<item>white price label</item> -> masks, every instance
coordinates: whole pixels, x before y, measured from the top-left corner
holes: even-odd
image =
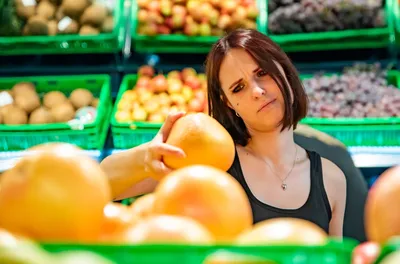
[[[2,106],[8,105],[13,103],[13,99],[11,95],[7,92],[3,91],[4,92],[0,92],[0,107],[4,107]]]
[[[22,0],[22,2],[23,6],[27,7],[32,6],[36,6],[37,4],[36,0]]]
[[[71,18],[66,16],[67,17],[65,17],[61,20],[59,21],[58,25],[58,29],[59,31],[63,31],[72,23],[72,19]]]

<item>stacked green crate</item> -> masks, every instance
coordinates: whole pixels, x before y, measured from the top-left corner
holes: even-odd
[[[136,246],[122,245],[116,245],[112,246],[104,245],[68,245],[46,244],[42,247],[51,252],[60,252],[72,250],[85,250],[97,253],[114,261],[119,264],[137,263],[144,264],[176,264],[178,259],[180,263],[189,264],[208,264],[204,261],[211,255],[221,251],[225,252],[255,256],[270,262],[260,262],[260,263],[283,264],[346,264],[351,263],[351,259],[352,251],[357,244],[355,241],[345,239],[343,242],[331,241],[325,245],[317,246],[295,246],[291,245],[279,246],[208,246],[182,245],[140,245]]]
[[[395,29],[395,34],[397,47],[398,46],[400,45],[400,5],[399,0],[393,0],[393,21]]]
[[[52,91],[59,91],[63,93],[67,96],[76,88],[84,88],[89,90],[99,100],[96,117],[93,122],[78,126],[71,125],[67,123],[35,124],[10,125],[0,124],[0,151],[12,151],[23,150],[36,145],[49,142],[64,142],[74,144],[84,149],[103,149],[106,138],[112,107],[112,103],[110,93],[110,77],[107,75],[81,75],[77,76],[53,76],[0,78],[0,86],[2,89],[9,90],[16,84],[20,82],[30,82],[34,84],[39,95],[42,96],[46,93]]]
[[[339,117],[331,118],[323,118],[309,117],[302,120],[301,123],[304,123],[333,136],[341,141],[348,146],[400,146],[400,117],[373,117],[357,118],[349,117],[337,118]],[[388,83],[400,88],[400,72],[396,71],[389,71],[387,77]],[[303,81],[313,76],[302,76]]]
[[[134,49],[139,52],[158,53],[208,53],[211,47],[220,37],[218,36],[189,36],[181,34],[158,35],[152,36],[143,35],[138,33],[138,21],[137,17],[139,9],[135,0],[133,1],[132,10],[132,40],[134,43]],[[256,23],[257,25],[257,30],[263,33],[266,33],[266,0],[256,0],[259,13]]]
[[[47,23],[47,30],[43,29],[45,27],[37,21],[35,26],[37,31],[43,31],[38,35],[23,35],[23,28],[17,37],[15,31],[12,36],[7,36],[0,31],[0,55],[53,54],[93,53],[110,53],[122,50],[125,36],[125,18],[123,12],[124,0],[116,0],[108,3],[113,3],[112,19],[113,27],[109,33],[83,34],[70,34],[66,28],[70,26],[74,27],[71,19],[67,15],[58,22],[56,31],[63,30],[66,32],[53,35],[42,34],[46,31],[50,31],[50,27]],[[16,13],[16,6],[10,5],[7,8],[7,14],[11,15]],[[97,0],[99,5],[105,5],[104,1]],[[37,2],[33,0],[25,2],[33,3]]]
[[[310,33],[301,33],[289,34],[275,35],[267,30],[270,37],[282,47],[286,51],[309,51],[324,50],[347,49],[372,48],[382,48],[392,46],[395,42],[393,13],[395,9],[395,5],[398,5],[397,0],[385,0],[385,14],[386,26],[378,28],[352,29],[337,31],[316,32]],[[347,6],[345,1],[342,4],[343,7]],[[325,13],[329,13],[327,9]],[[358,12],[356,9],[354,12]]]

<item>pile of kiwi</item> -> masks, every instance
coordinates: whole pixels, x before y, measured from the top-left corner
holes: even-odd
[[[64,93],[57,91],[52,91],[45,93],[42,95],[37,93],[35,85],[33,83],[25,82],[21,82],[14,85],[11,90],[6,90],[1,92],[7,92],[13,99],[13,103],[0,107],[0,124],[14,125],[23,124],[37,124],[60,123],[64,123],[74,119],[77,111],[82,108],[88,106],[97,107],[99,101],[89,90],[82,88],[74,89],[68,98]]]
[[[23,19],[26,23],[21,33],[23,35],[58,35],[67,34],[96,35],[102,33],[108,33],[113,31],[114,25],[112,10],[105,5],[103,1],[93,0],[14,0],[16,3],[16,11],[18,16]]]

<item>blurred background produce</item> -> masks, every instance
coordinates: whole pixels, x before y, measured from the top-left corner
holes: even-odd
[[[320,32],[356,29],[373,28],[377,28],[386,26],[386,19],[385,0],[290,0],[268,0],[268,29],[269,33],[278,35],[285,34]]]
[[[86,122],[92,123],[96,116],[96,109],[99,99],[94,97],[91,91],[83,88],[76,88],[71,94],[67,95],[59,91],[50,91],[46,93],[39,93],[36,88],[35,84],[28,82],[21,82],[14,85],[11,90],[6,90],[0,91],[0,124],[11,125],[34,124],[65,123],[74,119],[81,119],[82,115],[90,115]]]
[[[306,79],[303,82],[310,102],[308,114],[311,117],[325,117],[329,118],[340,117],[352,117],[356,118],[373,117],[396,117],[400,115],[400,90],[394,85],[388,83],[388,70],[382,69],[379,64],[374,65],[358,64],[351,67],[344,69],[343,73],[329,76],[320,75],[316,74],[314,77]]]
[[[10,0],[2,12],[3,14],[3,20],[10,20],[6,24],[9,28],[0,26],[0,35],[12,36],[21,35],[27,36],[42,35],[51,35],[49,36],[69,34],[94,35],[112,32],[114,28],[114,23],[113,12],[114,6],[110,5],[111,1],[95,0]]]
[[[162,34],[182,34],[190,36],[220,36],[227,32],[237,28],[245,28],[256,29],[257,25],[256,22],[259,12],[256,0],[137,0],[138,9],[137,18],[139,24],[137,30],[140,35],[145,35],[152,36]]]
[[[121,99],[117,104],[118,109],[115,115],[116,120],[122,123],[126,122],[143,121],[158,123],[162,123],[170,111],[202,112],[207,109],[206,94],[206,87],[207,87],[205,75],[201,73],[197,73],[193,68],[186,68],[181,71],[174,70],[169,72],[165,75],[161,73],[156,73],[153,67],[147,65],[141,67],[138,71],[138,78],[136,84],[131,89],[124,92]]]

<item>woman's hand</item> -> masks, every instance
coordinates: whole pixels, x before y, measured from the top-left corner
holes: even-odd
[[[163,156],[167,156],[170,155],[183,158],[186,156],[182,149],[176,147],[165,143],[174,124],[179,118],[186,114],[182,112],[168,114],[165,122],[157,134],[154,138],[148,145],[145,155],[144,161],[145,171],[150,174],[154,178],[159,179],[167,174],[172,171],[172,170],[165,165],[163,161]]]

